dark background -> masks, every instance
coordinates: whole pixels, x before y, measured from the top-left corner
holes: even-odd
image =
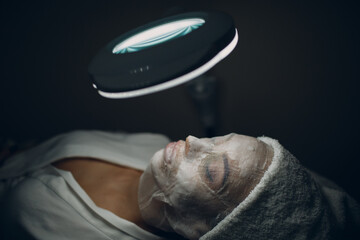
[[[156,132],[165,134],[174,139],[184,138],[189,134],[202,137],[204,133],[195,108],[184,86],[180,86],[166,91],[138,98],[122,100],[106,99],[98,95],[91,85],[87,67],[92,58],[101,47],[120,34],[145,23],[182,10],[220,10],[232,15],[239,33],[239,43],[232,54],[209,72],[219,80],[218,116],[219,122],[218,135],[233,132],[254,136],[266,135],[277,139],[306,166],[334,180],[359,201],[360,197],[358,184],[359,168],[359,82],[359,8],[351,1],[258,1],[254,0],[242,1],[180,1],[162,0],[142,1],[138,0],[126,1],[67,1],[57,0],[40,2],[28,1],[1,1],[0,20],[1,33],[0,76],[0,137],[9,138],[19,141],[30,139],[44,139],[56,134],[76,129],[124,130],[130,132]]]

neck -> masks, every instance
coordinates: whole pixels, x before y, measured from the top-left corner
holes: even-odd
[[[114,204],[108,206],[108,210],[112,211],[116,215],[133,223],[145,230],[151,232],[158,235],[161,231],[160,230],[149,225],[142,219],[140,211],[138,204],[138,189],[140,178],[143,172],[141,171],[128,168],[121,168],[116,171],[116,175],[112,177],[111,184],[114,185],[110,187],[116,191],[117,198],[116,196],[115,199]]]
[[[120,204],[126,207],[120,211],[119,211],[117,215],[127,220],[132,222],[141,228],[147,231],[152,233],[166,238],[170,237],[172,239],[184,239],[178,235],[174,233],[168,233],[156,228],[149,225],[142,219],[140,211],[138,204],[138,192],[140,177],[143,172],[137,171],[137,173],[131,172],[134,169],[130,169],[130,173],[129,171],[128,174],[122,174],[122,178],[121,182],[123,183],[121,192],[122,193],[124,204]]]

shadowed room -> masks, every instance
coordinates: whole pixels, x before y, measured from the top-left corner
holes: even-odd
[[[359,100],[358,94],[359,84],[359,8],[351,1],[196,1],[135,0],[131,1],[90,1],[2,1],[0,9],[1,41],[1,87],[0,104],[1,108],[0,133],[2,144],[17,143],[38,143],[58,134],[79,129],[89,130],[122,131],[131,133],[148,132],[164,134],[172,140],[184,139],[189,135],[203,137],[207,135],[204,119],[192,96],[189,83],[149,95],[125,99],[110,99],[100,96],[93,87],[88,68],[91,61],[100,49],[116,37],[139,26],[163,17],[190,11],[220,11],[231,15],[239,35],[239,41],[232,53],[204,75],[214,81],[212,88],[213,135],[224,135],[232,132],[252,136],[268,136],[278,140],[306,167],[336,182],[359,202],[360,192],[357,185],[359,161],[358,150],[360,129]]]

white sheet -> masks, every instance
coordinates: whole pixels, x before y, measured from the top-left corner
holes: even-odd
[[[76,181],[70,172],[57,169],[50,164],[62,158],[79,156],[97,158],[121,165],[144,170],[153,154],[158,150],[166,145],[169,141],[165,136],[154,134],[135,134],[113,133],[98,131],[76,131],[57,136],[28,151],[22,153],[8,159],[0,170],[0,193],[6,193],[2,199],[1,224],[9,235],[15,236],[21,233],[23,238],[25,232],[39,239],[164,239],[150,233],[104,209],[97,207]]]

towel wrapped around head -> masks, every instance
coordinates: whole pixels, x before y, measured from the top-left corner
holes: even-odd
[[[265,137],[257,138],[274,148],[274,156],[271,164],[260,181],[247,197],[227,216],[212,229],[200,238],[201,240],[244,239],[331,239],[335,233],[336,229],[334,225],[335,220],[325,199],[320,190],[320,188],[305,168],[301,166],[296,158],[279,144],[277,140]]]

